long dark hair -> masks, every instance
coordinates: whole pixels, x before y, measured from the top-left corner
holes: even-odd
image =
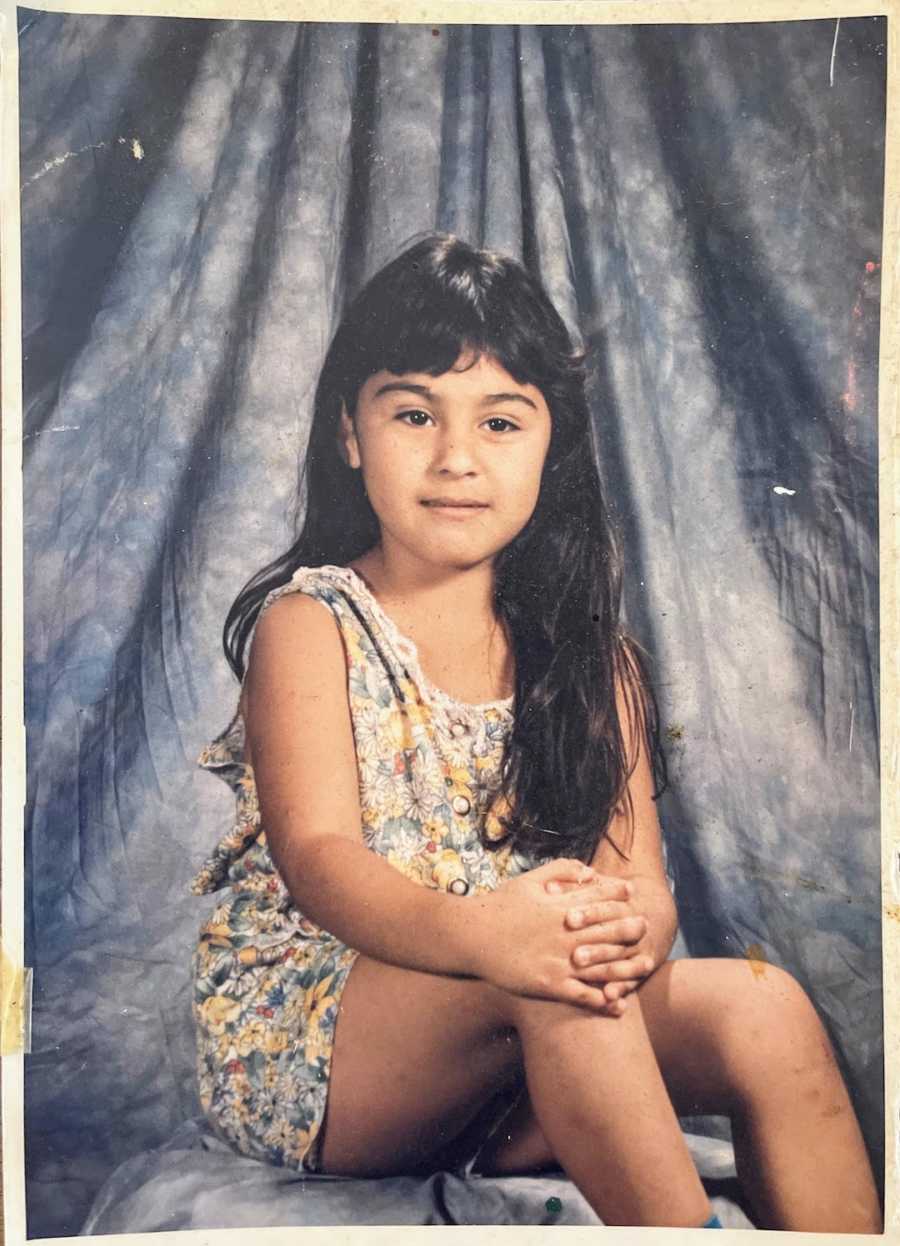
[[[640,741],[647,748],[658,796],[666,782],[656,703],[641,652],[620,626],[621,558],[601,486],[585,389],[584,354],[575,350],[564,324],[538,280],[514,259],[444,234],[428,234],[373,276],[346,311],[327,352],[315,396],[313,420],[299,488],[305,515],[298,538],[288,551],[254,575],[238,596],[225,620],[224,647],[232,671],[243,679],[246,648],[267,593],[287,582],[298,567],[350,563],[376,544],[381,534],[359,471],[349,468],[337,449],[341,405],[354,414],[360,388],[375,372],[444,374],[466,349],[491,356],[520,384],[531,383],[542,392],[552,417],[551,437],[535,511],[523,529],[495,559],[494,610],[507,629],[515,660],[515,719],[505,745],[499,793],[504,797],[503,837],[487,841],[491,848],[512,841],[516,849],[545,856],[567,855],[589,860],[616,809],[627,799],[627,785]],[[624,697],[628,740],[615,705],[617,688]]]

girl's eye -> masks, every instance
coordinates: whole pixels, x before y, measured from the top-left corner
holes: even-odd
[[[396,418],[409,424],[414,427],[424,427],[426,422],[432,418],[428,413],[420,409],[413,409],[398,413]],[[485,423],[491,427],[490,431],[497,433],[504,433],[509,430],[516,431],[520,427],[504,417],[490,417]]]

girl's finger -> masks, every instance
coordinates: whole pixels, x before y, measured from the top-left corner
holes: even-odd
[[[594,895],[595,889],[591,887],[592,897],[580,897],[566,913],[565,924],[570,929],[578,929],[591,925],[613,921],[630,915],[626,901],[600,898]]]
[[[610,943],[631,944],[640,940],[646,933],[649,924],[643,916],[632,915],[580,925],[572,925],[567,914],[565,924],[569,929],[578,930],[578,944],[606,942]]]
[[[607,1005],[606,1014],[612,1017],[617,1017],[622,1015],[628,1006],[628,1002],[627,998],[618,998],[614,999],[610,999]]]
[[[601,964],[597,964],[577,969],[579,979],[590,984],[623,982],[645,977],[652,972],[654,965],[650,956],[641,955],[639,957]]]
[[[589,866],[577,860],[565,858],[558,858],[534,869],[530,872],[533,876],[546,884],[549,880],[579,884],[594,881],[597,876],[595,871]]]
[[[606,998],[604,989],[585,982],[580,979],[567,979],[559,996],[560,1001],[589,1009],[593,1011],[606,1011],[617,1004],[621,1004],[621,1001],[611,1001]]]
[[[638,980],[628,980],[628,981],[609,984],[604,987],[604,996],[611,1002],[622,1000],[626,995],[631,993],[636,990],[639,984]]]
[[[637,955],[637,949],[618,944],[596,943],[598,944],[580,944],[573,950],[571,958],[572,962],[579,970],[589,966],[623,960],[631,956]]]
[[[601,900],[627,902],[632,892],[632,886],[626,880],[600,876],[596,876],[580,884],[553,878],[545,884],[545,889],[550,893],[556,894],[565,892],[578,891],[589,886],[589,894],[579,898],[579,907],[583,907],[586,903]]]

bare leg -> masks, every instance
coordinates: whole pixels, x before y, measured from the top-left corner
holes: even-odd
[[[405,970],[360,957],[347,980],[337,1029],[321,1158],[325,1172],[379,1176],[417,1166],[444,1148],[469,1125],[487,1100],[524,1065],[534,1110],[563,1167],[606,1223],[696,1227],[709,1216],[709,1204],[686,1146],[651,1048],[639,1005],[634,1000],[622,1018],[607,1018],[571,1006],[517,998],[478,981],[451,979]]]
[[[705,1113],[731,1116],[738,1172],[760,1227],[814,1231],[881,1232],[881,1221],[875,1188],[856,1118],[825,1033],[808,998],[790,976],[771,966],[758,977],[745,962],[733,960],[682,960],[662,966],[637,992],[651,1042],[676,1111],[682,1115]],[[495,1143],[480,1158],[481,1171],[503,1172],[526,1171],[556,1162],[552,1147],[525,1101]]]
[[[487,1101],[516,1076],[520,1057],[517,1039],[494,1002],[500,993],[474,982],[400,969],[360,956],[352,968],[343,992],[336,1032],[320,1158],[324,1171],[335,1174],[379,1176],[411,1171],[445,1150],[474,1122]]]
[[[518,1024],[530,1100],[554,1156],[608,1225],[700,1226],[710,1217],[710,1207],[667,1092],[637,1000],[633,999],[622,1018],[598,1018],[578,1008],[534,1002],[521,1011]]]

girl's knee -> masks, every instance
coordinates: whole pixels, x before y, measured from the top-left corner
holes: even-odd
[[[833,1056],[827,1034],[809,997],[798,981],[788,972],[770,964],[733,962],[730,991],[723,1007],[718,1011],[720,1037],[733,1067],[740,1070],[765,1068],[775,1083],[781,1075],[795,1077],[806,1071],[821,1070],[832,1063]]]
[[[546,1031],[562,1022],[567,1031],[571,1025],[581,1026],[590,1025],[592,1030],[591,1043],[634,1043],[636,1033],[646,1034],[638,992],[632,992],[626,998],[625,1010],[621,1015],[609,1014],[596,1007],[546,999],[509,995],[498,1007],[506,1009],[505,1016],[510,1026],[521,1036],[536,1029]]]
[[[757,960],[727,959],[693,962],[700,972],[703,965],[709,966],[709,996],[716,1001],[717,1010],[724,1020],[739,1018],[743,1024],[753,1024],[757,1019],[771,1024],[781,1017],[799,1021],[806,1017],[815,1016],[813,1005],[800,983],[787,971],[766,962]]]
[[[755,1023],[771,1036],[795,1041],[802,1035],[819,1035],[824,1032],[812,1002],[799,982],[788,972],[774,965],[765,965],[755,962],[752,967],[752,979],[744,993],[745,1006],[753,1010]]]

